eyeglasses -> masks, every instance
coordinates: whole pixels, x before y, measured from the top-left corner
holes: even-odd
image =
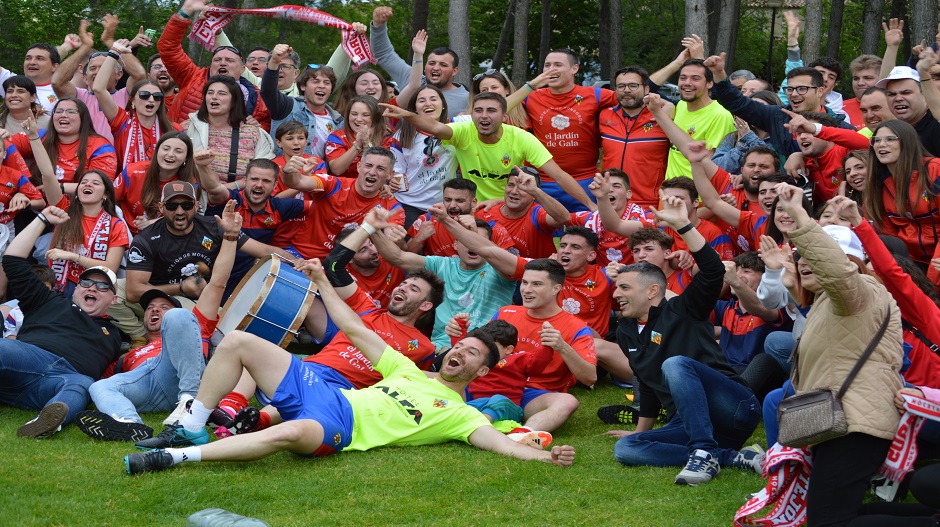
[[[638,83],[619,83],[621,84],[616,84],[615,88],[619,91],[623,91],[628,90],[633,91],[637,90],[643,86],[642,84]]]
[[[875,146],[882,143],[889,144],[893,144],[899,142],[899,136],[873,136],[870,140],[871,146]]]
[[[185,201],[181,202],[164,202],[164,209],[169,212],[175,211],[179,208],[181,208],[185,211],[190,211],[195,207],[196,203],[193,201]]]
[[[236,48],[232,46],[219,46],[213,50],[212,54],[214,55],[223,50],[227,50],[232,52],[239,56],[239,59],[243,57],[240,51]]]
[[[142,90],[137,92],[137,96],[142,100],[148,100],[152,97],[154,101],[158,102],[163,100],[165,96],[162,92],[156,92],[144,91]]]
[[[112,290],[112,286],[109,282],[99,281],[93,280],[88,278],[79,280],[79,286],[84,288],[88,288],[95,287],[99,291],[108,291]]]
[[[298,67],[293,64],[283,63],[278,65],[278,69],[281,70],[285,70],[298,69],[296,68]]]
[[[70,115],[79,115],[79,110],[75,108],[56,108],[53,113],[54,114],[59,115],[63,114]]]
[[[478,81],[487,76],[495,74],[499,72],[495,69],[489,69],[484,72],[474,76],[472,80],[475,82]]]
[[[326,70],[333,71],[332,67],[328,65],[314,64],[313,65],[312,63],[307,65],[307,69],[318,70]]]
[[[159,63],[156,63],[152,65],[150,69],[153,70],[164,70],[166,69],[164,65]]]
[[[787,96],[795,92],[800,95],[805,95],[809,90],[818,88],[818,86],[787,86],[782,89]]]
[[[262,63],[266,63],[270,60],[269,59],[268,57],[250,57],[245,61],[248,63],[256,63],[254,62]]]

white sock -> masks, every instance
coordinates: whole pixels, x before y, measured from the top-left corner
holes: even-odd
[[[188,412],[184,413],[180,420],[180,425],[189,432],[197,433],[203,430],[212,410],[205,407],[201,401],[194,400]]]
[[[172,456],[174,465],[184,462],[197,462],[201,461],[201,448],[194,446],[193,447],[179,448],[169,448],[165,451]]]

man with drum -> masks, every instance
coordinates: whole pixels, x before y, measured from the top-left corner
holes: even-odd
[[[162,217],[136,236],[127,255],[127,272],[125,280],[118,280],[118,301],[107,311],[117,327],[137,342],[143,345],[145,332],[142,322],[143,312],[138,303],[143,293],[155,288],[176,298],[184,308],[191,309],[206,283],[205,278],[214,265],[223,239],[223,233],[214,219],[197,215],[197,201],[195,188],[188,182],[175,181],[167,184],[163,189],[159,206]],[[242,232],[236,241],[238,250],[257,258],[274,253],[289,257],[284,251],[249,238]]]
[[[202,289],[193,310],[180,309],[181,302],[160,289],[150,289],[141,296],[141,304],[146,306],[145,328],[150,342],[125,354],[114,364],[114,374],[91,385],[89,392],[97,410],[81,412],[77,418],[78,427],[92,438],[105,440],[138,441],[150,438],[153,430],[143,422],[138,412],[170,411],[181,401],[191,400],[197,392],[209,354],[209,340],[216,327],[223,292],[235,258],[243,217],[236,212],[236,200],[229,200],[221,216],[214,217],[223,236],[210,281]]]

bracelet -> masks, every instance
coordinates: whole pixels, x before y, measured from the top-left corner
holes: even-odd
[[[690,231],[695,227],[693,225],[690,221],[690,223],[681,228],[677,230],[676,229],[677,234],[681,235],[686,233]]]
[[[241,190],[238,184],[237,180],[235,181],[234,182],[235,188],[237,191]]]
[[[182,18],[188,20],[192,20],[192,16],[187,15],[187,14],[180,9],[177,14]]]
[[[41,213],[37,213],[37,218],[48,227],[53,227],[52,223]]]
[[[183,282],[182,280],[178,283],[179,285],[179,296],[182,296],[188,298],[184,292],[183,289]]]
[[[415,58],[417,59],[413,59],[413,63],[423,63],[423,58]]]
[[[65,187],[64,188],[64,183],[60,183],[60,190],[62,194],[66,194]]]
[[[224,240],[229,241],[237,241],[239,237],[238,233],[233,234],[225,233],[223,237]]]
[[[361,226],[370,236],[375,234],[377,231],[375,227],[366,222],[362,222]]]
[[[81,255],[77,255],[77,257],[75,263],[79,266],[81,267],[80,258],[81,260]]]
[[[530,84],[531,83],[527,81],[524,83],[524,87],[526,87],[530,90],[532,91],[536,91],[536,88]]]
[[[121,59],[120,54],[110,49],[107,53],[109,57],[113,58],[118,61]]]

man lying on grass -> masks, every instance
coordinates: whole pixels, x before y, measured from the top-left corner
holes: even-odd
[[[133,474],[163,470],[185,461],[246,461],[259,459],[283,450],[306,456],[324,456],[344,450],[365,450],[386,445],[423,445],[455,440],[466,441],[479,448],[522,459],[535,459],[565,466],[573,464],[575,449],[570,446],[558,446],[546,451],[515,442],[493,428],[482,414],[465,404],[461,395],[472,380],[487,373],[499,360],[496,346],[489,334],[474,331],[455,345],[445,357],[439,373],[423,372],[364,325],[361,320],[339,297],[328,281],[318,259],[299,263],[298,267],[316,283],[328,312],[338,326],[383,376],[384,380],[371,387],[360,390],[338,389],[320,380],[313,369],[283,349],[253,335],[236,331],[224,337],[206,368],[199,391],[190,409],[180,420],[179,442],[191,446],[133,454],[125,457],[126,472]],[[285,422],[255,433],[233,436],[209,444],[205,424],[213,408],[236,385],[243,368],[247,369],[261,390],[269,396]]]

